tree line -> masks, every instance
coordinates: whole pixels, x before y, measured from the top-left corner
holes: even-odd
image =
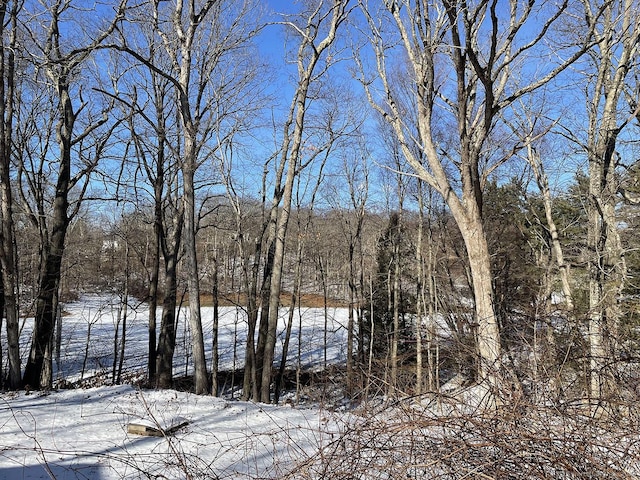
[[[285,295],[294,306],[308,293],[348,308],[345,390],[350,396],[369,388],[378,377],[386,391],[432,392],[453,372],[486,386],[493,396],[572,382],[590,397],[609,399],[622,394],[623,374],[635,358],[637,158],[639,6],[634,0],[524,3],[516,0],[439,1],[307,0],[279,13],[256,1],[107,2],[90,6],[71,0],[1,0],[0,68],[1,309],[5,320],[3,384],[6,388],[46,388],[52,385],[52,352],[62,296],[89,288],[124,288],[150,303],[147,383],[163,388],[172,386],[177,303],[187,297],[196,393],[218,392],[216,353],[208,371],[200,306],[206,292],[216,308],[224,300],[241,304],[247,312],[248,336],[245,348],[243,398],[267,402],[278,399],[278,375],[274,357],[278,318]],[[20,317],[34,316],[34,328],[25,365],[20,354]]]

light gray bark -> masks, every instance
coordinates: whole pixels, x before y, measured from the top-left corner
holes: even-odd
[[[547,175],[539,155],[535,150],[531,142],[527,142],[527,159],[531,167],[543,201],[546,222],[548,227],[552,250],[554,255],[555,261],[559,271],[564,299],[567,312],[572,312],[574,308],[573,294],[570,279],[570,265],[565,262],[563,249],[561,244],[557,226],[553,214],[552,196]]]
[[[423,182],[417,179],[418,220],[417,233],[415,252],[417,268],[416,279],[416,306],[415,325],[416,347],[416,378],[415,395],[421,395],[423,388],[423,379],[422,324],[425,317],[429,323],[432,319],[426,317],[425,275],[425,267],[423,255],[424,245],[423,246],[425,216],[424,211]],[[431,380],[428,387],[431,388]]]
[[[618,325],[620,318],[619,300],[626,274],[626,266],[617,225],[616,210],[618,185],[615,174],[618,161],[617,144],[619,134],[634,116],[619,117],[624,114],[621,108],[626,80],[631,66],[637,59],[640,36],[640,17],[637,4],[632,0],[618,0],[597,8],[585,0],[587,27],[595,31],[595,46],[591,52],[596,68],[591,97],[587,99],[587,109],[589,117],[586,151],[589,165],[588,221],[589,319],[590,363],[590,395],[595,398],[605,398],[616,392],[614,376],[610,368],[614,359]]]
[[[515,101],[546,84],[583,54],[582,48],[577,47],[567,60],[524,85],[511,85],[513,69],[529,50],[518,44],[523,25],[533,23],[531,5],[525,6],[515,0],[510,1],[510,9],[499,10],[496,3],[487,2],[467,3],[419,0],[396,0],[385,2],[384,6],[387,22],[380,21],[378,15],[369,9],[369,2],[361,0],[369,27],[369,38],[376,60],[376,69],[383,92],[375,91],[365,67],[361,63],[362,81],[371,103],[392,128],[413,173],[433,187],[444,199],[459,228],[466,247],[473,284],[479,379],[499,383],[501,358],[500,333],[495,312],[489,251],[482,216],[483,190],[488,177],[510,157],[509,147],[502,145],[506,153],[503,157],[491,158],[487,149],[500,113]],[[385,41],[389,33],[392,28],[407,60],[411,90],[416,98],[410,115],[403,110],[390,74],[387,69],[389,60],[388,46]],[[437,121],[448,114],[458,130],[442,143]],[[544,39],[548,27],[553,24],[564,7],[558,12],[551,12],[548,20],[531,33],[534,45]],[[450,72],[451,83],[444,88],[438,75],[444,71]]]

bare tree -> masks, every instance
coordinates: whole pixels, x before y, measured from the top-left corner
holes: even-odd
[[[610,367],[615,356],[615,345],[618,325],[621,316],[619,302],[626,273],[625,260],[619,233],[616,211],[618,187],[616,172],[620,159],[618,140],[622,130],[638,115],[638,109],[630,115],[624,113],[627,107],[624,97],[630,70],[637,62],[640,34],[640,6],[634,0],[620,0],[608,2],[595,2],[584,0],[586,27],[594,31],[595,47],[588,52],[593,74],[588,79],[590,88],[587,100],[588,127],[586,143],[584,147],[588,160],[589,186],[588,203],[589,323],[590,357],[590,393],[595,398],[607,397],[616,390],[613,374]]]
[[[274,403],[278,403],[284,378],[295,312],[301,307],[301,290],[302,290],[304,253],[307,247],[307,240],[310,235],[310,227],[313,221],[315,200],[324,176],[323,171],[328,159],[326,154],[322,159],[318,171],[309,173],[309,177],[305,182],[307,186],[301,188],[302,178],[298,175],[296,202],[297,240],[294,276],[284,341],[279,368],[275,379],[274,396]],[[327,319],[326,302],[326,290],[325,293],[325,323]],[[325,369],[326,367],[326,339],[325,341]],[[308,189],[312,190],[307,200]],[[306,200],[306,208],[302,207]],[[327,332],[325,326],[325,337]]]
[[[137,162],[134,171],[132,188],[145,190],[144,185],[151,185],[153,204],[153,223],[154,239],[151,260],[148,297],[149,301],[148,380],[150,384],[169,389],[173,383],[173,358],[175,346],[177,291],[178,286],[177,269],[182,243],[182,234],[184,222],[184,205],[180,200],[181,179],[179,169],[179,159],[181,148],[179,129],[176,119],[176,104],[171,83],[163,76],[143,65],[137,65],[132,76],[119,79],[114,88],[116,93],[112,96],[122,104],[128,119],[129,131],[135,150]],[[153,38],[153,29],[143,30],[148,46],[148,57],[156,67],[161,65],[164,59],[157,53]],[[159,297],[163,298],[160,331],[158,336],[156,321]],[[120,169],[117,180],[118,184],[123,176]],[[144,176],[144,184],[140,183],[140,176]],[[162,262],[162,289],[160,286]]]
[[[553,327],[551,323],[552,314],[562,308],[565,315],[572,325],[576,325],[575,304],[571,273],[571,263],[567,258],[561,236],[562,232],[556,218],[557,214],[554,203],[555,198],[546,166],[551,165],[562,170],[560,163],[561,155],[553,150],[560,150],[549,141],[553,129],[561,116],[551,114],[552,107],[547,96],[542,91],[540,95],[533,96],[528,102],[519,102],[518,112],[508,123],[512,132],[516,135],[524,135],[521,140],[525,147],[519,154],[526,163],[538,189],[541,214],[535,208],[531,210],[535,221],[541,228],[533,242],[539,242],[540,246],[535,248],[536,264],[545,271],[540,281],[541,288],[538,296],[543,309],[536,308],[536,321],[537,325],[534,329],[534,341],[535,359],[533,369],[535,378],[538,378],[538,359],[545,355],[549,361],[555,362],[556,344]],[[554,286],[559,276],[562,296],[562,304],[556,304]],[[544,337],[538,335],[539,326],[543,326]]]
[[[208,392],[210,385],[205,356],[200,305],[200,280],[196,244],[196,236],[198,224],[196,198],[196,174],[206,155],[212,157],[220,141],[225,142],[230,133],[224,133],[227,125],[232,124],[231,131],[236,129],[234,116],[240,109],[240,105],[247,105],[246,88],[254,76],[249,65],[233,54],[249,42],[258,28],[248,23],[248,17],[255,12],[254,2],[248,1],[237,4],[217,0],[195,1],[178,0],[173,8],[156,1],[145,2],[140,8],[148,15],[156,39],[155,43],[169,60],[170,66],[167,70],[147,54],[138,50],[130,35],[123,35],[120,44],[113,47],[125,52],[171,83],[176,100],[181,129],[182,148],[181,152],[182,198],[184,213],[184,257],[189,299],[189,317],[195,373],[194,379],[196,392],[200,394]]]
[[[260,207],[259,221],[255,219],[256,215],[250,202],[243,202],[243,194],[236,185],[233,174],[234,168],[234,157],[232,149],[223,149],[220,156],[221,160],[219,165],[230,208],[233,213],[234,225],[233,238],[237,246],[237,252],[241,267],[241,280],[242,290],[246,298],[247,328],[247,337],[245,345],[245,360],[242,396],[243,400],[247,400],[252,397],[258,399],[255,335],[259,315],[258,298],[260,287],[260,269],[266,224],[264,216],[264,201]],[[259,224],[259,232],[253,231],[249,225]]]
[[[355,385],[355,344],[358,337],[359,350],[363,348],[363,340],[360,335],[356,338],[356,324],[362,332],[362,323],[367,320],[361,317],[364,295],[364,268],[363,237],[366,218],[366,209],[369,196],[369,169],[368,164],[370,152],[364,142],[359,142],[353,146],[353,151],[343,154],[339,184],[346,182],[348,193],[347,200],[340,193],[342,185],[337,185],[329,191],[330,200],[340,204],[331,204],[340,219],[341,232],[347,242],[348,250],[348,317],[347,328],[346,389],[349,394],[353,394]],[[342,204],[344,200],[348,201],[348,209]]]
[[[12,140],[16,98],[15,83],[15,60],[17,33],[17,19],[22,3],[18,1],[3,0],[0,4],[0,199],[0,305],[0,328],[3,315],[6,315],[7,325],[9,388],[16,389],[21,387],[21,371],[19,345],[19,309],[17,259],[15,231],[13,212],[12,172],[11,166]],[[0,374],[0,386],[4,383]],[[0,344],[0,358],[2,353]],[[2,367],[0,359],[0,371]]]
[[[374,10],[374,2],[361,2],[368,24],[367,35],[373,50],[377,80],[368,73],[364,56],[360,56],[361,78],[371,104],[392,127],[413,173],[430,185],[444,198],[464,240],[471,273],[475,311],[478,375],[481,380],[496,380],[500,377],[501,357],[500,334],[495,310],[490,257],[482,215],[483,191],[489,176],[508,160],[523,146],[517,139],[502,137],[499,146],[492,142],[501,118],[515,101],[543,86],[574,62],[584,52],[581,45],[562,53],[567,59],[558,64],[549,62],[533,75],[523,75],[518,66],[541,44],[567,7],[566,2],[555,8],[510,0],[507,5],[494,1],[483,0],[462,3],[453,1],[396,0],[384,2],[380,11]],[[414,102],[409,112],[401,108],[391,81],[390,68],[402,68],[400,62],[392,63],[399,56],[406,58],[406,79],[410,82]]]
[[[49,220],[41,215],[45,191],[32,191],[37,209],[29,211],[32,221],[38,226],[42,236],[39,292],[36,301],[35,321],[29,357],[24,372],[23,383],[32,387],[50,387],[51,378],[41,379],[45,357],[45,351],[51,343],[55,321],[62,258],[64,253],[67,229],[73,216],[79,211],[81,200],[88,187],[90,174],[102,156],[114,125],[94,138],[101,126],[109,122],[105,110],[96,118],[91,117],[97,113],[89,111],[83,132],[76,133],[75,129],[79,115],[87,106],[86,100],[74,83],[81,69],[85,68],[94,53],[111,34],[122,17],[125,7],[124,0],[117,6],[115,14],[103,28],[90,34],[91,38],[82,45],[74,45],[64,36],[70,34],[72,27],[64,22],[79,20],[72,15],[79,12],[71,1],[57,0],[47,7],[46,12],[34,12],[30,35],[34,38],[32,56],[37,72],[43,71],[45,78],[36,78],[36,82],[47,81],[56,106],[56,135],[58,147],[54,192]],[[73,158],[76,154],[86,162],[73,174]],[[37,171],[32,173],[30,186],[44,186]],[[71,205],[71,191],[77,187],[75,204]],[[48,156],[39,158],[40,165],[51,160]],[[48,16],[47,25],[40,24],[43,14]],[[74,99],[80,103],[74,106]]]
[[[348,13],[348,0],[333,0],[328,7],[323,0],[310,3],[298,23],[294,19],[285,22],[299,40],[296,62],[298,73],[297,85],[283,129],[283,136],[279,164],[276,174],[275,191],[271,208],[269,237],[273,255],[269,289],[268,316],[262,348],[258,347],[262,352],[262,368],[260,384],[260,401],[271,402],[270,391],[280,295],[286,236],[293,194],[294,181],[300,170],[304,168],[302,147],[304,138],[305,119],[308,109],[310,89],[327,70],[332,63],[329,52],[336,39],[337,30],[346,20]],[[324,145],[317,145],[311,155],[311,159],[330,148],[336,137],[331,134]],[[326,57],[325,63],[321,64],[322,57]]]

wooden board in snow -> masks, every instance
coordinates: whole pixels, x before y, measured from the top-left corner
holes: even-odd
[[[127,429],[128,433],[137,435],[161,437],[171,435],[181,428],[185,426],[189,423],[187,419],[183,417],[174,417],[163,425],[159,425],[158,423],[148,420],[142,419],[129,423]]]

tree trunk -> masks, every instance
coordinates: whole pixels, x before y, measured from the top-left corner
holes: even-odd
[[[547,176],[541,160],[530,141],[527,144],[527,158],[531,166],[539,189],[541,194],[544,207],[546,221],[551,241],[551,248],[553,252],[560,275],[562,289],[567,312],[573,312],[574,308],[574,304],[572,290],[570,282],[569,266],[564,259],[564,254],[560,240],[558,230],[553,216],[551,191],[549,185]]]
[[[0,332],[1,332],[4,315],[4,293],[3,288],[2,269],[0,269]],[[2,342],[0,342],[0,390],[4,390],[5,386],[4,383],[3,355]]]
[[[288,314],[288,318],[281,360],[280,365],[276,379],[275,386],[274,403],[278,403],[285,373],[293,322],[296,309],[301,307],[298,306],[301,289],[303,256],[304,246],[304,241],[302,237],[298,237],[297,257],[294,284],[294,288],[291,297],[291,303]]]
[[[355,313],[356,303],[356,288],[355,255],[354,255],[356,239],[352,236],[349,237],[349,277],[348,281],[349,291],[349,303],[347,331],[347,336],[346,383],[347,395],[351,396],[353,394],[354,360],[353,356],[354,346]]]
[[[120,349],[120,355],[116,380],[115,384],[121,384],[122,373],[124,362],[126,343],[127,318],[128,312],[129,281],[130,270],[129,261],[129,241],[127,237],[125,240],[125,273],[124,284],[122,297],[122,301],[120,306],[122,313],[122,329]]]
[[[0,238],[0,266],[2,270],[0,274],[2,284],[0,288],[2,292],[2,309],[0,309],[0,317],[6,316],[6,325],[8,364],[8,385],[10,389],[15,390],[21,388],[22,384],[21,373],[21,365],[19,343],[19,310],[17,292],[17,279],[15,269],[16,263],[15,248],[13,243],[13,220],[6,221],[6,217],[9,213],[4,199],[5,193],[3,188],[2,212],[0,214],[3,220],[3,224],[0,228],[10,233]]]
[[[171,388],[173,385],[173,358],[175,349],[176,329],[177,284],[177,253],[165,255],[165,287],[162,312],[161,326],[156,356],[157,388]]]
[[[61,329],[62,319],[59,298],[59,286],[54,297],[54,305],[53,309],[55,313],[54,316],[55,332],[45,350],[43,366],[41,377],[40,384],[46,386],[52,386],[53,382],[53,362],[54,352],[56,348],[58,330],[59,332]]]
[[[622,290],[626,268],[618,231],[615,210],[616,199],[613,173],[603,180],[602,167],[599,162],[592,161],[590,171],[590,193],[591,201],[588,215],[589,277],[589,330],[590,352],[590,395],[596,399],[608,398],[616,392],[615,377],[611,367],[615,360],[618,322],[620,318],[620,311],[618,303]]]
[[[584,1],[587,27],[593,30],[596,42],[591,52],[597,71],[590,79],[592,96],[586,100],[589,119],[586,151],[589,164],[588,232],[589,308],[590,372],[590,393],[593,398],[606,398],[616,392],[615,377],[611,367],[615,362],[618,323],[621,315],[618,303],[623,289],[626,272],[625,257],[621,246],[616,217],[617,189],[616,168],[618,164],[617,140],[622,130],[634,116],[628,117],[626,112],[621,111],[620,102],[627,87],[627,79],[637,59],[640,34],[637,9],[633,2],[626,0],[607,2],[597,13],[592,11],[590,2]],[[618,121],[620,115],[627,120]]]
[[[120,326],[122,322],[122,304],[120,300],[117,310],[116,322],[115,324],[113,342],[113,357],[111,379],[112,377],[112,384],[116,385],[118,359],[119,357],[119,344]]]
[[[19,344],[18,264],[17,259],[13,213],[13,199],[11,173],[12,137],[13,133],[14,89],[16,29],[19,2],[13,2],[7,19],[8,0],[0,3],[0,270],[0,290],[2,294],[2,302],[0,302],[0,318],[4,314],[7,320],[6,327],[8,350],[8,368],[9,372],[8,385],[10,389],[18,389],[22,386]]]
[[[65,246],[66,235],[70,220],[68,216],[68,197],[71,186],[71,160],[72,134],[76,118],[69,93],[69,85],[62,79],[58,78],[59,110],[59,117],[57,131],[60,155],[57,184],[53,204],[53,210],[50,229],[51,234],[50,239],[42,239],[46,244],[42,246],[42,253],[44,257],[41,262],[42,268],[40,275],[38,296],[36,300],[36,311],[30,352],[23,379],[24,385],[28,385],[32,388],[48,388],[52,385],[40,384],[46,347],[51,342],[55,323],[55,302],[61,276],[61,264]]]
[[[417,184],[418,214],[418,227],[416,243],[416,262],[417,266],[416,283],[416,309],[415,324],[416,346],[416,376],[415,395],[421,395],[423,388],[423,366],[422,343],[422,321],[426,316],[425,287],[425,273],[423,253],[424,210],[423,187],[423,182],[418,179]]]
[[[258,307],[257,303],[259,270],[261,254],[262,242],[261,238],[256,239],[255,246],[255,251],[253,257],[252,267],[249,271],[247,263],[250,259],[245,254],[244,238],[240,237],[240,254],[243,259],[243,272],[245,289],[247,296],[247,313],[248,329],[246,342],[244,375],[243,376],[243,388],[242,399],[246,401],[250,398],[258,399],[257,383],[255,333],[258,321]]]
[[[189,300],[189,321],[194,369],[194,386],[196,395],[208,393],[210,385],[206,362],[201,315],[199,274],[197,256],[194,177],[196,160],[194,140],[187,137],[185,141],[185,162],[183,166],[183,183],[184,193],[183,197],[185,217],[184,234],[185,268],[187,275],[187,285]]]
[[[54,356],[58,372],[62,372],[61,357],[62,335],[62,306],[59,297],[56,302],[57,303],[56,314],[55,338],[54,345]]]
[[[91,331],[93,323],[89,316],[87,327],[87,332],[85,340],[84,353],[81,370],[80,378],[81,382],[84,378],[84,376],[86,369],[87,363],[91,342]]]
[[[322,255],[318,255],[318,263],[317,263],[320,276],[322,295],[323,293],[323,317],[324,321],[323,330],[323,341],[322,345],[323,353],[323,369],[327,370],[328,342],[328,318],[327,303],[328,301],[327,276]]]
[[[64,198],[56,198],[52,240],[44,262],[44,267],[39,284],[39,292],[36,302],[36,312],[30,352],[23,379],[23,383],[35,389],[44,388],[50,388],[50,384],[42,384],[41,379],[45,358],[45,352],[52,339],[56,315],[54,301],[60,278],[61,264],[68,221],[66,217],[66,194]]]
[[[499,381],[500,377],[499,369],[501,352],[499,328],[494,310],[494,305],[490,257],[482,220],[478,217],[469,219],[469,221],[457,220],[467,251],[471,275],[475,306],[475,322],[478,362],[477,371],[480,380]]]
[[[368,320],[363,313],[366,309],[366,305],[363,304],[358,307],[358,360],[362,365],[366,365],[366,354],[367,350],[366,335]],[[360,235],[358,242],[359,262],[360,273],[359,271],[359,288],[363,299],[366,295],[365,272],[365,257],[362,246],[362,239]]]
[[[218,380],[219,358],[218,346],[219,322],[219,278],[217,252],[214,245],[214,255],[212,261],[213,265],[212,276],[212,291],[213,311],[212,344],[211,390],[212,396],[218,396]]]
[[[268,249],[267,257],[264,267],[263,281],[260,293],[260,299],[258,333],[255,353],[255,374],[256,382],[253,386],[252,391],[252,397],[254,401],[261,401],[262,389],[262,376],[264,367],[265,355],[269,325],[269,304],[273,263],[273,249],[271,244]]]
[[[331,62],[329,57],[323,71],[319,74],[315,71],[321,56],[334,43],[339,25],[347,19],[347,2],[335,2],[331,7],[329,12],[322,11],[322,1],[317,8],[311,9],[309,17],[303,18],[300,26],[291,24],[298,32],[304,31],[299,44],[297,57],[298,81],[287,120],[284,125],[280,167],[277,174],[276,186],[271,214],[271,220],[276,222],[270,228],[275,227],[274,235],[268,235],[273,249],[273,268],[270,279],[269,290],[267,330],[264,342],[264,354],[262,360],[262,372],[260,378],[260,400],[267,403],[270,401],[270,386],[272,373],[282,276],[287,229],[291,207],[294,182],[299,172],[309,90],[311,83],[320,75],[327,70]],[[317,38],[319,30],[327,33],[322,39]],[[282,174],[286,164],[284,186],[282,186]],[[326,20],[326,30],[319,27]]]
[[[393,280],[391,284],[391,302],[392,320],[391,343],[390,359],[391,365],[390,383],[391,389],[391,394],[395,395],[398,388],[398,351],[400,331],[400,300],[401,295],[400,288],[400,239],[397,233],[393,237],[393,273],[391,273],[391,267],[389,271],[392,276]],[[397,226],[399,234],[400,228],[400,223]]]
[[[396,34],[393,45],[386,43],[387,36],[381,34],[377,16],[362,3],[364,14],[373,33],[370,37],[376,58],[376,72],[384,92],[374,91],[369,81],[362,81],[369,101],[390,126],[413,173],[433,187],[446,202],[462,234],[469,259],[476,310],[478,369],[479,380],[495,384],[500,375],[500,332],[495,313],[489,254],[482,219],[483,188],[489,178],[523,146],[517,141],[495,148],[489,142],[510,142],[497,127],[502,121],[501,115],[517,102],[542,88],[580,58],[584,52],[583,44],[578,44],[564,60],[541,75],[528,76],[522,83],[514,82],[512,65],[528,60],[526,54],[544,43],[555,22],[564,18],[565,3],[547,12],[548,18],[541,18],[536,9],[515,9],[500,9],[495,2],[482,2],[472,5],[463,2],[418,0],[405,9],[405,2],[391,0],[384,2]],[[390,49],[398,49],[400,44],[410,74],[403,77],[409,82],[399,86],[391,72]],[[370,58],[360,63],[362,79],[372,78],[365,68]],[[522,43],[522,32],[531,29],[531,44]],[[405,94],[410,90],[416,101],[408,109]],[[443,121],[456,126],[453,133],[441,128]],[[450,72],[450,76],[441,76],[442,71]]]
[[[270,391],[277,326],[279,316],[280,296],[285,250],[285,242],[290,210],[293,187],[293,181],[295,174],[295,162],[291,161],[283,198],[282,209],[278,218],[275,242],[275,247],[269,294],[267,331],[265,341],[260,390],[260,401],[270,404],[271,398]]]
[[[147,372],[148,384],[151,386],[156,384],[157,365],[156,354],[157,332],[157,318],[158,296],[159,273],[160,267],[160,246],[161,224],[159,230],[158,225],[158,213],[160,214],[160,222],[162,222],[161,217],[161,209],[159,213],[158,204],[156,201],[156,214],[154,224],[154,235],[152,259],[150,268],[151,274],[149,288],[148,341],[148,357]]]
[[[66,90],[61,92],[61,118],[58,130],[61,156],[51,222],[51,239],[43,248],[44,258],[42,262],[43,268],[40,274],[39,291],[36,301],[36,310],[30,352],[23,379],[24,385],[28,385],[32,388],[50,388],[51,384],[41,384],[41,378],[47,345],[52,341],[56,315],[55,302],[61,275],[61,264],[65,246],[66,233],[70,220],[67,215],[70,183],[71,153],[71,134],[75,117],[72,111],[71,101]]]

